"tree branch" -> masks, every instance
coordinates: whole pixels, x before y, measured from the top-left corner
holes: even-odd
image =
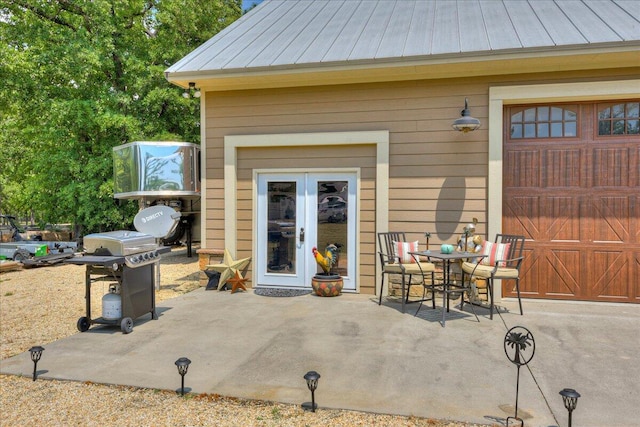
[[[58,14],[52,15],[28,2],[16,1],[10,1],[9,3],[21,8],[28,10],[40,18],[51,22],[68,28],[75,32],[77,31],[77,28],[69,22],[61,18]]]

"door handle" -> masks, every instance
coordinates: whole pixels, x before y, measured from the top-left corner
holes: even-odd
[[[301,228],[300,231],[299,239],[301,243],[303,243],[305,238],[305,233],[304,228]]]

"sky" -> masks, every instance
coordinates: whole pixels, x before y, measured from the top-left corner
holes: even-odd
[[[252,5],[261,3],[264,0],[242,0],[242,9],[245,10],[246,10],[252,6]]]

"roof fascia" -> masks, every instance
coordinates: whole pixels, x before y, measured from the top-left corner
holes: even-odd
[[[168,81],[182,87],[188,87],[188,82],[196,82],[199,88],[210,91],[216,91],[341,84],[428,79],[471,77],[539,72],[568,71],[636,67],[640,64],[640,40],[637,43],[593,48],[581,48],[558,50],[544,49],[495,53],[491,52],[469,55],[461,54],[432,56],[424,58],[402,58],[391,61],[364,61],[356,63],[335,63],[242,69],[196,71],[182,72],[164,72]]]

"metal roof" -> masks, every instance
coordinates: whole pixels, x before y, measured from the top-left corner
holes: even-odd
[[[267,0],[169,68],[166,73],[225,74],[266,70],[289,69],[349,64],[403,62],[464,55],[469,56],[489,55],[502,52],[555,51],[591,47],[640,46],[640,8],[635,0],[361,0]]]

